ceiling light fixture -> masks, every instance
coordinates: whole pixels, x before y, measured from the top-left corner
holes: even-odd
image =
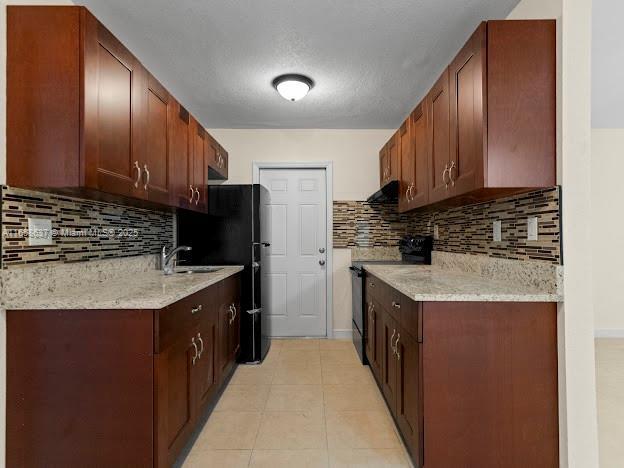
[[[314,82],[306,76],[298,74],[285,74],[277,77],[273,80],[273,86],[282,97],[290,101],[298,101],[307,95],[314,85]]]

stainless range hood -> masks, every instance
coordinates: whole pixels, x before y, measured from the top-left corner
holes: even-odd
[[[389,182],[367,198],[367,202],[372,203],[391,202],[395,202],[398,200],[399,182],[396,180],[394,180]]]

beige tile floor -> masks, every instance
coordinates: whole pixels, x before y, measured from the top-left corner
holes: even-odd
[[[265,467],[269,468],[292,467],[312,468],[321,467],[411,467],[408,456],[381,395],[368,368],[359,362],[352,343],[345,340],[274,340],[270,352],[263,364],[258,366],[239,366],[204,427],[184,464],[185,468]]]
[[[600,468],[621,468],[624,464],[624,339],[597,339],[596,344],[596,364],[599,438]]]

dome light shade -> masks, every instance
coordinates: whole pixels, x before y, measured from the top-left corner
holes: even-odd
[[[304,75],[294,74],[287,74],[276,77],[273,81],[273,85],[277,91],[283,98],[293,102],[301,99],[307,95],[314,85],[312,80]]]

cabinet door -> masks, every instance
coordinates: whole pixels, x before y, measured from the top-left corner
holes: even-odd
[[[211,135],[207,134],[205,149],[205,153],[204,157],[207,165],[210,170],[211,177],[220,172],[220,158],[219,153],[220,149],[218,143]]]
[[[155,355],[156,364],[156,399],[158,407],[156,411],[158,460],[167,460],[169,465],[173,463],[178,453],[184,446],[189,436],[192,432],[195,418],[196,399],[196,392],[194,386],[194,371],[198,362],[195,358],[198,348],[192,343],[198,331],[194,328],[186,333],[180,333],[178,338],[166,349]]]
[[[394,351],[394,344],[397,338],[398,328],[397,323],[389,314],[384,311],[381,315],[382,328],[381,333],[381,337],[382,347],[381,351],[382,359],[381,370],[382,380],[382,390],[388,404],[392,412],[394,412],[396,400],[397,364],[396,355]]]
[[[144,82],[140,65],[134,56],[102,25],[91,14],[86,13],[85,20],[84,81],[84,111],[85,183],[87,187],[113,194],[138,198],[146,198],[147,193],[141,184],[142,167],[139,155],[145,144],[145,137],[142,124],[144,118],[142,102]]]
[[[196,364],[195,378],[197,387],[197,399],[199,411],[202,412],[205,407],[208,403],[216,387],[216,368],[215,364],[216,356],[217,328],[217,309],[209,307],[201,311],[202,317],[200,321],[199,330],[195,336],[195,340],[198,344],[199,348],[198,358]]]
[[[399,164],[399,131],[397,131],[388,142],[387,149],[388,176],[386,180],[386,183],[394,180],[398,180],[400,171]]]
[[[389,162],[388,157],[387,144],[380,150],[379,154],[380,176],[380,187],[383,187],[389,179]]]
[[[417,466],[421,466],[422,456],[421,452],[422,448],[421,438],[422,430],[421,367],[421,345],[401,327],[398,332],[397,351],[396,417],[399,428]]]
[[[381,339],[381,329],[382,325],[379,319],[379,305],[374,301],[370,301],[368,304],[367,349],[367,357],[372,371],[376,378],[381,381],[382,344]]]
[[[170,182],[169,178],[170,172],[170,163],[169,120],[171,116],[170,106],[171,102],[169,94],[166,90],[151,74],[147,73],[146,100],[145,104],[146,114],[145,120],[146,126],[146,144],[143,159],[143,186],[147,193],[148,199],[159,203],[168,204],[170,197],[169,192]]]
[[[217,332],[217,354],[216,359],[217,367],[217,371],[220,381],[228,374],[231,361],[231,336],[232,314],[230,307],[229,309],[230,304],[226,304],[225,301],[220,301],[218,313]]]
[[[427,96],[428,125],[429,151],[429,202],[431,203],[446,199],[450,196],[450,180],[448,176],[448,170],[450,163],[450,147],[449,82],[448,70],[445,70]]]
[[[485,124],[487,116],[485,87],[486,83],[486,23],[482,23],[449,66],[450,94],[451,164],[449,173],[453,195],[460,195],[483,187],[485,156]]]
[[[207,174],[206,176],[207,169],[204,158],[206,138],[206,133],[202,126],[193,118],[191,128],[191,139],[193,148],[192,153],[191,183],[195,192],[195,197],[191,207],[197,211],[207,211]]]
[[[190,140],[190,113],[182,106],[178,102],[174,102],[170,109],[172,114],[169,120],[170,124],[170,135],[171,149],[170,153],[171,163],[171,171],[170,175],[171,185],[171,202],[173,206],[181,208],[190,208],[193,194],[190,172],[192,166]]]
[[[416,108],[410,117],[411,121],[411,128],[413,144],[413,187],[409,194],[409,209],[412,209],[424,206],[428,203],[429,199],[428,187],[429,183],[428,170],[430,155],[430,148],[428,135],[426,105],[423,101]]]
[[[406,212],[409,208],[411,199],[410,195],[413,190],[414,178],[415,173],[414,164],[414,148],[410,117],[401,125],[399,132],[399,152],[400,166],[399,189],[399,212]]]
[[[221,174],[224,179],[228,179],[229,173],[229,154],[221,145],[220,147],[220,151],[222,163],[221,164]]]

